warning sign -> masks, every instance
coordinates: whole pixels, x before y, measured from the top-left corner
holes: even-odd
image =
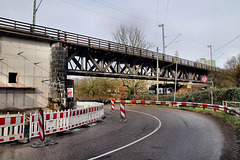
[[[208,81],[208,77],[206,76],[202,76],[201,81],[204,82],[204,83]]]
[[[67,88],[67,98],[73,98],[73,88]]]

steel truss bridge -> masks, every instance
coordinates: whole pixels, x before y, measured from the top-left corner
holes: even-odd
[[[47,27],[21,22],[0,17],[0,35],[8,35],[20,37],[42,41],[46,41],[52,43],[56,43],[60,42],[67,50],[67,67],[66,69],[67,75],[94,76],[102,77],[125,78],[137,79],[156,80],[157,78],[157,53],[149,50],[129,46],[113,42],[64,31]],[[175,81],[176,65],[176,61],[178,66],[177,73],[177,81],[186,82],[190,81],[195,82],[200,82],[201,77],[208,74],[211,71],[220,71],[221,69],[192,61],[160,53],[159,54],[159,80],[168,81]]]

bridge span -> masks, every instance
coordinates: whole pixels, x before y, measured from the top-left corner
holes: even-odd
[[[124,78],[154,80],[157,80],[157,53],[152,51],[133,47],[113,42],[51,28],[22,22],[8,19],[0,17],[0,109],[14,110],[16,108],[21,109],[38,108],[52,105],[58,107],[62,106],[64,107],[73,100],[73,96],[68,97],[67,93],[67,89],[72,92],[73,86],[73,81],[67,79],[67,75],[95,76],[102,77]],[[159,53],[159,80],[166,81],[174,81],[176,72],[176,61],[178,65],[177,76],[177,82],[201,82],[200,80],[203,75],[207,75],[211,71],[220,71],[220,69],[184,59]]]
[[[0,17],[0,35],[4,35],[30,39],[38,41],[50,42],[50,44],[59,43],[58,47],[62,47],[62,51],[56,51],[54,55],[57,64],[52,63],[51,70],[57,67],[65,74],[70,75],[93,76],[103,77],[126,78],[141,79],[156,80],[157,71],[157,53],[153,51],[129,46],[117,43],[96,38],[68,32],[57,29],[36,25],[8,19]],[[176,61],[178,65],[177,76],[177,80],[182,82],[186,81],[199,82],[203,75],[207,75],[211,71],[220,71],[220,69],[192,61],[160,53],[159,54],[159,80],[170,81],[175,81]],[[62,60],[61,65],[59,60]]]

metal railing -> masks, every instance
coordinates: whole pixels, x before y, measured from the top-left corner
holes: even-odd
[[[68,43],[83,46],[99,49],[126,54],[139,56],[153,59],[157,59],[157,53],[153,51],[148,50],[125,45],[118,43],[100,39],[69,32],[64,31],[57,29],[36,25],[8,19],[0,17],[0,31],[19,35],[42,39],[50,41]],[[177,60],[179,65],[181,65],[207,70],[218,71],[222,70],[220,68],[212,67],[211,66],[192,61],[160,53],[159,56],[159,60],[171,63],[175,63]]]

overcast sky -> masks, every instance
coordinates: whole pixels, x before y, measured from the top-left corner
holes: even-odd
[[[213,59],[216,60],[217,66],[222,68],[228,59],[239,54],[240,54],[240,0],[43,0],[37,12],[36,20],[35,24],[60,29],[66,31],[94,37],[112,41],[112,33],[122,24],[128,26],[136,26],[144,31],[146,40],[150,41],[156,45],[152,50],[156,50],[157,45],[162,50],[161,28],[157,26],[164,23],[165,27],[166,54],[174,56],[178,50],[179,57],[194,61],[203,58],[210,59],[210,50],[207,46],[212,44],[213,55]],[[32,23],[33,0],[0,0],[0,16],[6,18],[12,19],[29,23]],[[168,44],[177,37],[178,34],[181,34],[174,42],[169,45]],[[42,0],[36,0],[38,4]]]

